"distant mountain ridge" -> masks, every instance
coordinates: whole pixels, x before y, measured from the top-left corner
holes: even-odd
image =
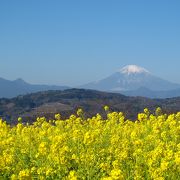
[[[180,97],[180,88],[178,89],[171,90],[165,91],[154,91],[144,87],[142,87],[136,90],[128,91],[124,91],[118,92],[120,91],[116,92],[119,93],[123,94],[127,96],[141,96],[151,98],[159,98],[163,99],[167,98]]]
[[[83,85],[75,88],[88,89],[109,92],[113,92],[118,93],[129,96],[139,96],[151,98],[167,98],[176,97],[180,96],[180,84],[170,82],[154,75],[146,69],[142,67],[135,65],[127,65],[106,78]],[[54,90],[61,90],[68,89],[71,87],[63,86],[36,85],[30,84],[19,78],[13,81],[7,80],[0,77],[0,98],[4,97],[6,98],[10,98],[18,96],[41,91]]]
[[[133,96],[141,96],[155,98],[165,98],[170,97],[174,97],[174,91],[176,91],[176,95],[180,96],[180,84],[173,83],[155,76],[155,75],[151,74],[149,71],[144,68],[140,67],[136,65],[128,65],[104,79],[94,82],[89,83],[81,86],[81,88],[89,89],[93,89],[103,91],[114,92],[118,92],[126,95]],[[164,95],[161,97],[161,91]],[[148,93],[144,91],[145,89],[149,92]],[[143,88],[144,90],[142,91]]]
[[[36,85],[30,84],[26,82],[22,79],[20,79],[20,78],[13,81],[8,80],[1,78],[0,79],[0,98],[4,98],[2,97],[8,98],[17,97],[15,96],[31,93],[42,91],[53,90],[62,90],[67,89],[70,87],[62,86],[58,86],[40,85]]]

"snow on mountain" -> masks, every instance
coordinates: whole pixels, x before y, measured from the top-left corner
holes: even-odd
[[[130,75],[128,74],[139,73],[149,73],[149,71],[144,68],[140,67],[136,65],[128,65],[126,66],[121,69],[120,68],[120,73],[126,74]]]
[[[81,88],[92,89],[104,91],[112,91],[116,92],[129,91],[133,91],[138,89],[142,87],[154,91],[163,91],[176,89],[180,88],[180,85],[168,81],[155,76],[147,70],[145,68],[137,66],[138,65],[129,65],[124,67],[118,71],[109,76],[108,77],[98,81],[89,83],[85,85],[81,86]]]

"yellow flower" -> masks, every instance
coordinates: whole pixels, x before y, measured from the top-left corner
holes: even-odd
[[[165,161],[162,161],[161,163],[161,167],[160,167],[162,171],[163,171],[167,170],[168,166],[169,163]]]
[[[47,152],[47,143],[46,142],[42,142],[39,146],[38,150],[40,154],[45,155]]]
[[[55,118],[56,120],[60,120],[61,119],[61,115],[58,113],[59,114],[55,114]]]
[[[109,107],[107,106],[108,105],[104,106],[104,109],[106,112],[109,111]]]
[[[46,171],[46,176],[49,176],[53,174],[53,169],[52,168],[48,168]]]
[[[77,114],[78,116],[82,116],[83,114],[83,110],[81,108],[77,110]]]
[[[145,114],[149,116],[150,113],[148,109],[146,108],[145,107],[144,112]]]
[[[175,155],[175,161],[176,165],[180,167],[180,153],[178,154],[177,152]]]
[[[143,179],[144,175],[149,179],[163,180],[167,178],[179,177],[180,169],[180,145],[179,141],[180,123],[180,113],[168,115],[156,111],[156,115],[152,114],[145,108],[143,113],[139,113],[137,121],[126,120],[122,112],[117,112],[107,113],[106,120],[101,114],[97,114],[87,119],[83,118],[83,111],[79,109],[78,116],[72,114],[67,120],[61,120],[60,114],[56,114],[54,118],[49,120],[44,117],[37,118],[37,121],[29,125],[20,123],[11,126],[0,118],[0,176],[7,179],[18,180],[38,179],[42,180],[49,179],[65,179],[69,180],[84,179],[88,178],[91,179],[97,178],[103,180],[118,180],[131,178],[136,179]],[[104,109],[108,111],[109,107]]]
[[[76,171],[70,171],[68,177],[69,180],[77,180],[77,178]]]
[[[122,171],[119,169],[113,169],[110,174],[110,176],[114,179],[121,180],[125,179],[123,177]]]
[[[21,171],[20,170],[18,178],[21,180],[25,180],[30,178],[30,174],[28,169],[26,169]]]
[[[20,123],[22,122],[22,118],[20,116],[18,119],[19,124]]]
[[[119,167],[119,163],[118,160],[116,160],[112,162],[113,168],[118,168]]]
[[[18,177],[14,174],[12,174],[11,179],[12,180],[18,180]]]
[[[105,177],[101,178],[101,180],[113,180],[113,178],[111,177]]]
[[[109,165],[105,162],[102,163],[98,166],[103,170],[107,170],[108,166]]]

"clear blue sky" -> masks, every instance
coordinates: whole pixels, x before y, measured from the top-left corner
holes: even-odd
[[[135,64],[144,67],[156,75],[169,80],[180,83],[180,0],[80,0],[31,0],[27,1],[23,0],[6,0],[0,2],[0,77],[12,80],[20,77],[30,83],[51,84],[68,85],[73,86],[82,84],[103,78],[111,74],[118,69],[128,64]]]

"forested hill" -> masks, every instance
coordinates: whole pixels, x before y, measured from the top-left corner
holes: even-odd
[[[180,98],[160,99],[151,99],[140,97],[130,97],[119,94],[113,93],[109,93],[92,90],[76,89],[68,89],[70,90],[58,91],[48,91],[35,93],[22,96],[19,96],[15,98],[9,99],[4,98],[0,99],[0,117],[7,120],[8,122],[13,124],[17,122],[17,119],[20,115],[26,123],[28,121],[33,121],[39,116],[44,116],[48,118],[53,118],[55,113],[60,113],[64,119],[65,118],[69,117],[72,113],[76,113],[78,108],[82,108],[85,112],[85,116],[88,117],[95,115],[98,113],[105,115],[103,107],[107,104],[109,106],[111,111],[119,111],[124,112],[126,118],[133,120],[136,118],[138,112],[142,112],[145,107],[149,108],[153,113],[156,107],[161,107],[164,113],[172,113],[180,111]]]

